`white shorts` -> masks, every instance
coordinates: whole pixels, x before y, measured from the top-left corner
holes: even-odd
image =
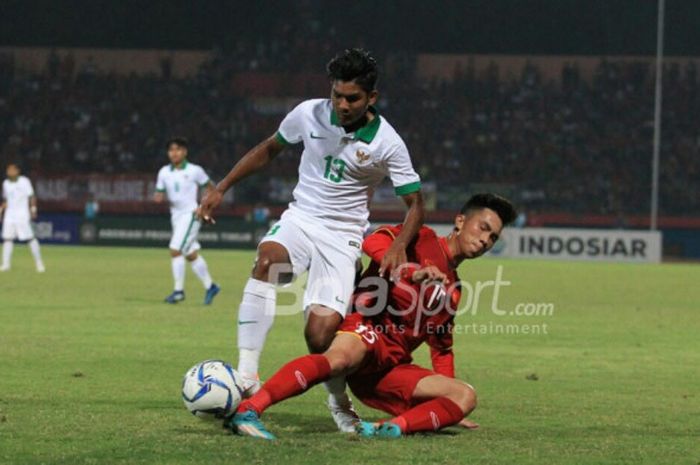
[[[303,308],[305,312],[310,305],[317,304],[333,309],[344,317],[346,315],[354,288],[357,261],[361,256],[361,237],[331,229],[326,225],[313,218],[288,210],[278,220],[259,243],[275,242],[284,246],[289,255],[295,278],[308,270],[308,277],[303,299]]]
[[[27,241],[34,238],[34,232],[30,221],[16,221],[9,219],[3,220],[2,235],[3,240],[13,240],[17,239],[21,241]]]
[[[201,227],[201,223],[196,217],[195,213],[184,213],[171,216],[171,222],[173,231],[169,246],[170,250],[176,250],[180,252],[184,255],[188,255],[202,248],[197,240],[198,234]]]

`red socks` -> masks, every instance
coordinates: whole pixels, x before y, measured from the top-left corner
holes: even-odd
[[[329,378],[331,367],[325,356],[317,354],[312,354],[297,358],[286,364],[271,377],[256,394],[242,402],[236,412],[242,413],[251,408],[259,415],[270,406],[283,400],[300,394],[316,384]]]
[[[439,397],[418,405],[389,421],[398,425],[404,434],[426,431],[435,431],[455,424],[462,420],[464,416],[462,409],[452,401],[445,397]]]

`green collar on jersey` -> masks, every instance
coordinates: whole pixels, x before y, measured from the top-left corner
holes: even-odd
[[[375,116],[369,123],[355,131],[354,139],[358,140],[359,139],[368,144],[372,142],[378,131],[381,120],[378,111],[374,106],[370,106],[368,110]],[[332,108],[330,119],[331,124],[335,126],[340,126],[340,124],[336,113]]]
[[[176,169],[180,170],[184,170],[187,166],[188,165],[188,161],[185,159],[179,168],[176,168],[171,162],[170,167],[170,171],[174,171]]]

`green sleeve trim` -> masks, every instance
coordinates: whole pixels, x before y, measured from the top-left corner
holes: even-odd
[[[158,189],[157,187],[156,192],[161,192],[161,193],[166,191],[166,189]]]
[[[199,184],[199,187],[202,188],[207,187],[211,182],[211,180],[207,180],[206,182]]]
[[[278,130],[275,135],[275,139],[280,143],[284,145],[290,145],[290,142],[285,139]]]
[[[420,191],[421,187],[421,181],[415,181],[417,182],[410,183],[405,185],[399,186],[395,188],[395,195],[401,196],[409,194]]]

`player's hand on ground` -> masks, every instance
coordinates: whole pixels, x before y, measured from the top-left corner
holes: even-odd
[[[383,256],[379,270],[379,276],[384,277],[387,272],[394,272],[401,265],[407,262],[407,258],[405,248],[394,242]]]
[[[457,424],[461,427],[467,429],[478,429],[480,425],[466,418],[464,418]]]
[[[197,218],[208,224],[215,224],[215,221],[212,215],[213,211],[222,203],[223,196],[217,189],[209,189],[203,197],[197,210]]]
[[[439,281],[443,283],[447,283],[447,275],[441,271],[438,267],[434,266],[427,266],[415,271],[412,276],[412,280],[414,283],[418,283],[426,281]]]

